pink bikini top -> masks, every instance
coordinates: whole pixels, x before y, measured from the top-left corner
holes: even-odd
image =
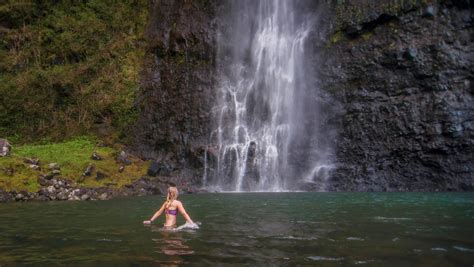
[[[173,210],[167,209],[165,209],[165,214],[173,215],[176,216],[178,211],[177,209]]]

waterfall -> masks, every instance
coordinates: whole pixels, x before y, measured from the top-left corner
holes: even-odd
[[[309,71],[306,49],[309,34],[314,30],[315,24],[314,14],[307,12],[304,7],[297,4],[305,1],[269,0],[240,0],[227,3],[228,10],[222,14],[218,38],[218,70],[219,74],[218,97],[219,101],[214,110],[215,128],[211,136],[211,142],[215,148],[216,166],[212,175],[208,172],[207,155],[205,177],[206,184],[222,191],[275,191],[296,190],[301,183],[317,183],[319,169],[331,166],[328,162],[329,148],[324,146],[324,141],[318,132],[319,119],[318,98],[315,74]],[[324,190],[324,185],[317,189]],[[327,181],[326,176],[321,181]]]

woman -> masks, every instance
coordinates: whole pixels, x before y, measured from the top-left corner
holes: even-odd
[[[150,224],[164,212],[165,212],[166,216],[166,220],[164,225],[164,229],[169,230],[176,228],[176,217],[179,210],[181,214],[189,224],[194,225],[194,223],[186,212],[181,202],[177,200],[178,196],[178,190],[175,185],[171,185],[168,189],[167,199],[158,211],[154,214],[150,220],[142,222],[145,224]]]

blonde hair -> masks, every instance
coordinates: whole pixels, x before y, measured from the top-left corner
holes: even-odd
[[[167,205],[166,203],[166,208],[169,208],[172,202],[178,198],[179,193],[177,187],[173,186],[171,186],[168,188],[167,201],[166,199]]]

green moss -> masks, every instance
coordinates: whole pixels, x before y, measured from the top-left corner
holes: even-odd
[[[343,35],[342,31],[338,31],[332,35],[330,39],[331,43],[331,44],[335,44],[341,40],[343,38],[344,34]]]
[[[369,32],[362,34],[361,36],[363,40],[369,40],[373,35],[373,33]]]
[[[13,157],[4,157],[0,158],[0,188],[10,191],[11,190],[17,190],[15,191],[25,190],[33,192],[38,190],[39,186],[36,180],[38,173],[30,168],[25,164],[24,164],[22,159],[17,157],[11,156]]]
[[[132,182],[145,174],[149,164],[148,162],[144,162],[137,158],[131,157],[132,164],[125,167],[124,172],[119,172],[120,164],[114,161],[120,150],[107,147],[101,147],[97,146],[95,140],[84,137],[80,137],[66,142],[58,143],[35,145],[25,145],[13,149],[11,156],[0,158],[0,188],[19,191],[20,190],[37,191],[39,187],[37,183],[37,179],[40,173],[48,173],[47,165],[54,162],[59,164],[61,169],[61,173],[60,177],[75,181],[80,181],[84,170],[90,164],[95,164],[95,169],[91,176],[85,178],[80,184],[87,187],[94,187],[103,186],[111,183],[119,187]],[[40,163],[41,171],[35,171],[22,161],[25,157],[36,158],[40,159]],[[103,160],[97,161],[91,160],[91,156],[94,151],[103,157]],[[98,180],[95,179],[97,170],[107,175],[106,179]],[[8,175],[10,171],[13,171],[12,175]]]
[[[181,51],[173,55],[169,55],[172,57],[173,62],[177,65],[181,65],[185,63],[186,63],[186,53],[185,51]]]

